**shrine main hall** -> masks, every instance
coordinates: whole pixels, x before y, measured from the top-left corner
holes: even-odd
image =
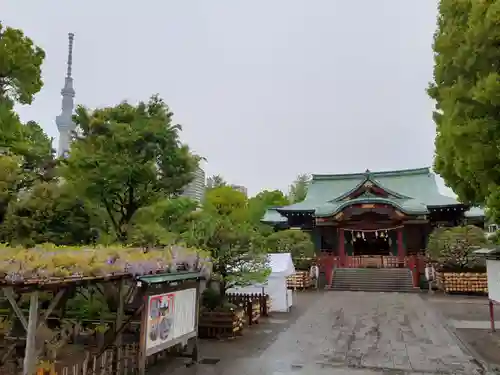
[[[261,221],[274,226],[276,230],[291,228],[298,228],[310,232],[319,258],[330,260],[323,264],[331,264],[337,267],[362,267],[366,266],[391,267],[398,267],[406,263],[409,256],[421,254],[426,246],[429,234],[436,226],[455,226],[466,222],[482,226],[484,222],[484,213],[481,209],[473,208],[439,192],[434,173],[428,168],[376,172],[367,170],[363,173],[326,175],[322,174],[312,175],[307,195],[304,201],[286,206],[272,208],[267,211]]]

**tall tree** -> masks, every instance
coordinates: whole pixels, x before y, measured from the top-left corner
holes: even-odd
[[[67,183],[71,184],[78,193],[98,203],[105,208],[118,240],[125,242],[131,221],[135,213],[142,207],[148,206],[160,199],[177,196],[191,180],[199,159],[191,153],[188,147],[180,142],[179,135],[181,127],[172,123],[173,114],[165,103],[157,96],[153,96],[147,103],[141,102],[135,106],[125,102],[113,107],[98,109],[91,111],[82,107],[78,108],[74,121],[82,130],[82,135],[72,145],[70,154],[65,163],[63,175]]]
[[[212,176],[207,178],[207,189],[211,189],[227,186],[227,183],[221,175],[214,175]]]
[[[51,175],[48,171],[53,169],[53,151],[51,145],[52,140],[48,138],[41,128],[34,121],[23,125],[14,110],[14,104],[30,104],[33,100],[35,94],[39,92],[42,87],[41,68],[45,55],[44,51],[38,46],[20,30],[4,26],[0,21],[0,156],[0,222],[2,222],[9,204],[16,196],[19,191],[29,189],[37,181],[50,179]]]
[[[271,207],[275,207],[284,206],[289,204],[289,199],[279,190],[268,191],[270,190],[264,190],[248,200],[249,217],[252,222],[256,223],[260,222],[266,210]]]
[[[198,220],[192,222],[191,229],[183,234],[185,241],[190,245],[206,251],[210,253],[214,273],[219,279],[223,298],[227,289],[236,286],[246,286],[256,282],[264,282],[269,274],[267,254],[261,236],[250,223],[232,220],[229,215],[220,215],[214,212],[203,211]]]
[[[434,79],[427,93],[437,102],[434,117],[437,129],[436,140],[435,170],[443,177],[447,185],[454,190],[462,201],[473,204],[486,204],[491,208],[493,216],[500,219],[500,155],[497,150],[500,137],[498,124],[500,120],[500,0],[478,1],[441,0],[439,4],[438,26],[433,46],[435,54]]]
[[[209,190],[206,194],[203,206],[205,211],[221,216],[229,216],[231,219],[239,221],[246,221],[248,218],[248,214],[247,210],[248,204],[247,198],[245,194],[228,186],[222,186],[220,187]]]
[[[306,197],[310,181],[310,176],[307,174],[299,174],[296,179],[290,187],[289,198],[292,203],[297,203],[303,201]]]
[[[17,102],[21,104],[30,104],[33,100],[34,95],[40,91],[43,85],[41,74],[41,68],[45,55],[44,51],[39,47],[20,30],[4,26],[0,21],[0,102],[8,102],[12,105]]]

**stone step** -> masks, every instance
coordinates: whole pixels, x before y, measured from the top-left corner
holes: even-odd
[[[396,274],[392,275],[388,274],[348,274],[344,273],[334,272],[334,275],[338,277],[346,277],[350,278],[354,277],[357,278],[385,278],[383,279],[392,278],[402,278],[411,277],[411,274]]]
[[[373,284],[372,285],[366,284],[350,284],[336,283],[332,285],[332,287],[347,288],[365,289],[376,288],[382,288],[395,289],[408,288],[412,289],[413,285],[404,284],[396,285]]]
[[[331,287],[326,287],[325,290],[334,291],[352,291],[375,292],[386,292],[390,293],[390,292],[413,293],[420,293],[420,289],[418,288],[401,288],[397,289],[391,288],[367,288],[345,287],[337,287],[333,286]]]
[[[381,283],[391,284],[394,283],[406,283],[413,284],[412,280],[410,279],[365,279],[343,278],[336,278],[334,277],[333,281],[338,282],[347,282],[362,283],[362,284],[366,283],[368,284],[376,282]]]
[[[374,275],[354,274],[349,274],[334,272],[334,274],[336,277],[357,278],[371,278],[371,277],[384,279],[395,278],[405,278],[409,276],[411,277],[412,276],[408,274],[404,275],[403,274],[389,275]]]
[[[412,272],[408,269],[371,269],[353,268],[351,269],[335,269],[333,276],[332,285],[326,287],[331,290],[349,290],[368,291],[399,292],[415,292],[420,290],[413,287]]]
[[[406,284],[413,285],[412,281],[410,280],[380,280],[376,279],[368,280],[359,280],[339,279],[332,280],[336,283],[349,283],[364,284],[368,284],[368,285],[376,283],[379,284],[383,284],[387,285],[394,284]]]
[[[383,269],[377,270],[372,270],[368,271],[361,269],[352,268],[350,269],[336,269],[335,272],[337,272],[350,275],[351,274],[373,275],[404,275],[408,274],[411,270],[401,270],[387,271]]]

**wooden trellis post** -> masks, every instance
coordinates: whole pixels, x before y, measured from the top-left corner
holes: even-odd
[[[26,342],[25,356],[23,364],[23,375],[34,375],[35,371],[36,363],[37,359],[36,340],[35,342],[36,336],[38,315],[39,301],[39,294],[37,290],[31,293],[30,299],[30,303],[28,323],[27,331]]]

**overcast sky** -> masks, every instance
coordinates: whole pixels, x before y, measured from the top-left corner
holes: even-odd
[[[233,0],[159,0],[155,1],[109,0],[66,1],[60,0],[0,0],[0,19],[8,25],[21,29],[46,51],[47,57],[43,69],[44,87],[31,107],[20,108],[22,120],[37,120],[49,135],[57,139],[55,116],[59,114],[61,102],[60,93],[64,81],[68,32],[75,32],[74,66],[73,71],[77,103],[92,107],[113,105],[125,99],[134,102],[147,99],[152,93],[159,93],[173,109],[176,121],[184,126],[182,137],[194,151],[207,158],[206,175],[221,174],[230,182],[247,186],[251,194],[263,189],[285,189],[298,173],[342,173],[423,167],[432,165],[435,126],[431,118],[433,106],[425,91],[432,76],[432,39],[436,22],[437,0],[270,0],[237,1]]]

